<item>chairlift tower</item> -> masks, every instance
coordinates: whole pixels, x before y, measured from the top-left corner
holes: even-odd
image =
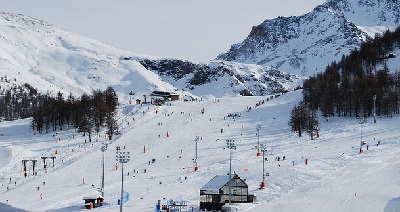
[[[257,131],[258,140],[257,149],[257,156],[261,156],[260,149],[260,141],[259,143],[260,139],[258,138],[260,138],[259,134],[261,129],[261,124],[257,124],[257,129],[256,127]]]
[[[122,152],[121,153],[119,145],[118,147],[117,145],[116,150],[116,160],[121,163],[121,190],[120,207],[120,212],[122,212],[123,202],[123,187],[124,177],[123,168],[123,164],[129,162],[130,160],[130,152]]]
[[[358,120],[358,122],[360,125],[360,153],[364,152],[363,151],[362,148],[363,142],[363,138],[362,140],[363,136],[362,138],[363,134],[362,136],[363,131],[362,130],[362,126],[365,122],[365,118],[364,117],[360,117]]]
[[[22,161],[24,169],[24,177],[26,178],[27,177],[26,168],[26,163],[30,160],[23,159]]]
[[[260,189],[263,189],[265,186],[265,167],[264,169],[265,165],[264,167],[265,157],[265,152],[267,151],[266,146],[265,144],[261,144],[260,146],[260,150],[261,150],[263,154],[261,155],[263,156],[262,161],[263,161],[262,166],[262,181],[260,185]]]
[[[41,158],[43,159],[44,169],[48,168],[47,167],[46,159],[49,157],[46,156],[42,156]]]
[[[231,205],[231,198],[232,194],[231,189],[231,185],[232,175],[231,177],[232,169],[231,162],[232,154],[232,150],[236,150],[235,141],[233,140],[226,140],[227,148],[230,149],[230,162],[229,179],[229,205]]]
[[[56,156],[52,156],[50,157],[52,160],[52,167],[55,167],[55,164],[54,164]]]
[[[30,160],[32,161],[33,171],[33,175],[35,175],[35,167],[37,160]]]
[[[198,146],[199,136],[196,136],[195,139],[195,151],[196,149],[195,158],[195,162],[194,160],[195,164],[195,171],[198,171],[197,155],[197,153],[198,147],[197,149]]]
[[[102,169],[102,181],[101,194],[104,199],[105,182],[105,152],[107,149],[107,144],[104,143],[101,148],[103,158]]]
[[[378,96],[374,95],[373,98],[373,108],[374,112],[373,110],[374,119],[374,123],[376,123],[376,103],[375,105],[376,101],[376,97]]]

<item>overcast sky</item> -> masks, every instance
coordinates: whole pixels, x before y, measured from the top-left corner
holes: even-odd
[[[44,20],[62,29],[96,39],[115,47],[135,53],[145,54],[155,56],[182,58],[197,61],[207,61],[213,59],[219,54],[228,50],[232,44],[241,42],[249,33],[252,27],[261,23],[265,20],[283,16],[301,15],[310,11],[317,5],[322,4],[326,0],[112,0],[0,0],[0,10],[5,12],[20,13]]]

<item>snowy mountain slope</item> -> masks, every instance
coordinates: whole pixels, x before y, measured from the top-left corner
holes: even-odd
[[[274,69],[259,66],[238,64],[225,62],[205,64],[197,64],[193,62],[176,59],[167,59],[133,54],[113,48],[101,42],[64,31],[42,21],[21,15],[2,13],[0,17],[0,32],[1,36],[0,49],[0,75],[2,79],[1,85],[3,89],[27,83],[42,93],[56,93],[60,91],[66,94],[71,93],[77,95],[84,93],[89,93],[93,90],[102,89],[110,85],[118,92],[125,93],[133,92],[138,98],[155,90],[174,91],[189,90],[200,95],[209,94],[220,96],[227,94],[234,95],[242,94],[251,95],[266,95],[289,90],[296,86],[299,81],[298,77],[282,73]],[[176,70],[185,68],[184,64],[188,64],[192,69],[179,78],[172,76],[177,73],[168,73],[163,70],[154,70],[150,64],[143,63],[143,61],[160,62],[167,68],[169,63]],[[202,78],[207,78],[210,86],[205,87],[203,83],[195,83],[200,72]],[[137,58],[132,60],[128,58]]]
[[[378,26],[382,26],[386,28],[392,29],[400,25],[400,0],[330,0],[323,4],[339,13],[343,14],[347,19],[353,23],[358,26],[367,26],[371,27]]]
[[[290,17],[279,17],[275,19],[265,21],[261,24],[253,28],[249,35],[243,42],[232,45],[230,50],[217,56],[217,59],[247,63],[253,63],[275,67],[282,71],[303,76],[309,76],[324,69],[328,64],[335,60],[339,60],[343,54],[347,54],[353,49],[358,47],[367,36],[372,35],[383,30],[392,29],[400,25],[399,15],[400,17],[399,1],[395,1],[365,0],[367,1],[349,0],[344,1],[334,0],[330,0],[322,5],[318,6],[312,11],[302,16]]]
[[[249,184],[249,193],[257,195],[257,202],[237,205],[238,211],[396,211],[399,185],[397,180],[399,167],[399,118],[378,118],[376,125],[368,118],[362,129],[355,118],[333,118],[328,121],[320,119],[320,138],[311,141],[307,135],[299,139],[296,133],[291,133],[288,124],[291,107],[300,100],[301,91],[296,91],[268,100],[264,97],[223,97],[214,102],[214,98],[204,96],[203,101],[173,101],[171,106],[123,105],[120,109],[120,119],[121,135],[110,141],[105,139],[103,131],[98,138],[98,142],[88,143],[83,142],[87,138],[71,130],[39,135],[29,131],[29,119],[10,122],[0,122],[0,130],[5,133],[0,140],[0,149],[7,149],[12,152],[12,156],[0,170],[1,176],[0,181],[4,186],[0,187],[0,203],[9,200],[8,204],[30,211],[79,211],[83,202],[81,197],[100,194],[97,189],[101,184],[101,168],[102,154],[100,150],[103,141],[108,143],[108,149],[105,153],[106,160],[105,197],[110,206],[99,210],[104,211],[119,211],[115,202],[119,194],[121,183],[121,169],[115,170],[115,149],[118,145],[125,151],[130,151],[131,160],[124,167],[124,190],[130,193],[130,199],[124,205],[124,211],[154,211],[158,199],[164,204],[171,199],[176,201],[187,200],[196,212],[199,201],[199,189],[216,175],[227,173],[229,169],[229,150],[225,148],[225,139],[234,139],[237,147],[232,153],[232,169]],[[266,178],[266,189],[258,190],[262,177],[262,158],[256,156],[257,148],[256,124],[261,124],[260,143],[267,145],[265,171],[270,174]],[[24,179],[21,159],[37,159],[37,176],[32,176],[32,165],[28,162],[28,177]],[[53,156],[58,149],[54,168],[48,160],[49,169],[45,170],[40,156]],[[198,144],[198,159],[199,171],[194,172],[195,140],[196,135],[201,137]],[[369,150],[364,146],[364,154],[358,154],[361,130],[363,130],[363,140],[369,144]],[[273,159],[277,157],[286,156],[286,160],[277,162]],[[239,114],[234,119],[230,114]],[[305,164],[305,158],[309,159],[308,165]],[[377,141],[381,141],[381,145],[376,146]],[[205,114],[199,113],[204,108]],[[84,176],[85,183],[81,184]]]
[[[117,92],[128,92],[134,90],[138,92],[148,92],[156,89],[170,91],[177,89],[164,82],[156,75],[148,71],[136,61],[120,61],[120,57],[128,53],[111,47],[101,42],[64,31],[41,21],[25,16],[6,13],[0,13],[0,75],[2,79],[1,85],[3,89],[16,85],[27,83],[37,89],[42,93],[54,93],[60,91],[66,94],[80,95],[84,93],[90,93],[94,90],[104,89],[111,84]]]

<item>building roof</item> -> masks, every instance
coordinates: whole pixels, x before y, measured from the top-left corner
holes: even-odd
[[[85,196],[81,199],[85,200],[96,199],[103,199],[103,197],[101,196]]]
[[[158,91],[154,91],[149,95],[153,96],[157,96],[168,97],[172,94],[170,92]]]
[[[205,185],[201,188],[201,190],[214,191],[219,191],[219,189],[223,187],[223,186],[229,182],[229,175],[217,175],[212,179]]]

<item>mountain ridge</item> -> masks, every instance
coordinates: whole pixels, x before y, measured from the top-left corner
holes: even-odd
[[[359,7],[353,6],[355,1],[341,1],[331,0],[315,7],[313,11],[300,16],[282,17],[264,21],[263,23],[253,27],[247,38],[244,39],[241,43],[233,44],[228,51],[217,56],[216,60],[225,60],[246,63],[252,63],[274,67],[288,73],[307,76],[323,71],[325,67],[333,61],[340,59],[341,56],[348,54],[352,50],[359,47],[370,35],[367,30],[374,29],[378,31],[387,28],[395,28],[399,23],[400,10],[395,9],[400,7],[394,3],[390,4],[390,1],[385,1],[384,7],[373,8],[374,4],[367,4],[364,2],[376,2],[375,0],[365,1],[360,1]],[[369,17],[368,20],[381,20],[366,25],[362,20],[367,18],[363,16]],[[391,8],[389,15],[381,13],[386,8]],[[378,24],[387,24],[383,27],[377,28]],[[362,16],[350,15],[354,13],[363,14]],[[369,11],[363,12],[368,5]]]
[[[224,67],[232,73],[225,75],[225,79],[220,79],[214,75],[214,83],[205,89],[205,83],[196,83],[194,79],[187,76],[180,78],[179,82],[164,74],[164,79],[158,75],[159,72],[148,70],[139,61],[159,61],[176,65],[186,63],[195,68],[184,74],[192,74],[207,73],[200,71],[214,69],[208,65],[171,58],[160,58],[137,54],[117,49],[99,41],[62,30],[43,21],[19,14],[0,13],[0,31],[2,42],[0,42],[0,74],[2,78],[1,89],[9,89],[26,83],[43,93],[55,94],[59,91],[67,95],[71,93],[75,95],[80,95],[84,93],[90,93],[94,90],[102,90],[111,85],[117,92],[128,93],[137,93],[138,97],[156,90],[180,92],[185,92],[189,95],[188,91],[199,94],[213,94],[219,96],[227,94],[232,95],[247,94],[245,95],[272,94],[278,92],[290,90],[292,86],[276,80],[277,76],[268,79],[280,89],[266,89],[266,83],[252,80],[252,84],[257,84],[251,88],[238,81],[234,75],[239,76],[233,65]],[[224,91],[220,92],[212,87],[223,81],[239,82],[239,87],[223,85]],[[249,73],[242,73],[241,78],[251,77],[251,65],[240,65],[243,70],[249,70]],[[282,76],[294,78],[285,82],[291,84],[296,81],[296,77],[282,74]],[[130,61],[130,57],[139,59]],[[242,92],[246,88],[249,92]],[[257,69],[269,69],[260,67]],[[198,92],[195,90],[203,90]]]

